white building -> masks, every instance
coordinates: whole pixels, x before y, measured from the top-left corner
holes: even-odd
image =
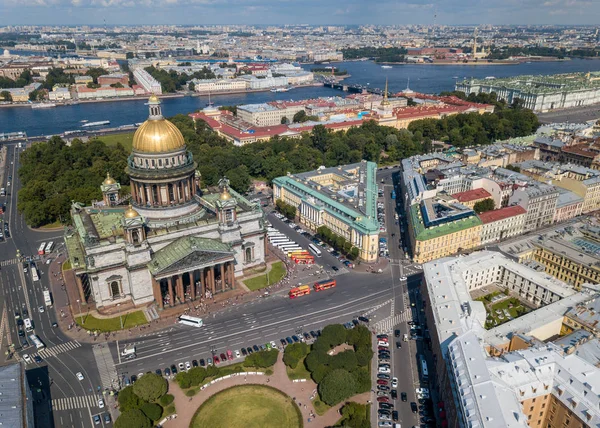
[[[482,222],[481,235],[481,245],[502,241],[511,237],[521,235],[524,229],[526,214],[525,209],[518,205],[512,206],[485,212],[478,215]]]
[[[138,68],[133,71],[135,81],[146,90],[147,93],[158,95],[162,94],[162,89],[161,84],[148,73],[144,69]]]
[[[510,198],[508,204],[511,205],[517,204],[523,207],[527,212],[525,223],[524,232],[528,232],[552,224],[556,207],[559,192],[554,186],[542,183],[536,183],[516,189]]]
[[[242,91],[247,89],[248,85],[245,80],[237,79],[211,79],[203,80],[195,79],[191,81],[195,84],[195,91],[201,93],[215,92],[238,91]]]
[[[58,87],[60,88],[56,88],[48,94],[49,100],[54,101],[61,101],[70,100],[71,98],[71,94],[69,88],[63,87]]]

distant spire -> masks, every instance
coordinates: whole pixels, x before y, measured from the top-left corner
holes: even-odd
[[[386,81],[385,86],[384,95],[383,99],[381,103],[382,106],[386,106],[390,104],[389,100],[388,99],[388,79],[386,76]]]

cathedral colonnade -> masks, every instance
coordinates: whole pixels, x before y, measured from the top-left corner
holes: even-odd
[[[153,292],[155,300],[161,309],[183,303],[188,300],[193,301],[201,299],[210,298],[216,294],[234,289],[235,277],[234,261],[228,261],[207,267],[193,269],[189,271],[174,274],[152,279],[153,284]]]

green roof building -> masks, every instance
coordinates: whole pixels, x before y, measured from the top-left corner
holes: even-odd
[[[327,227],[334,233],[344,238],[358,248],[360,259],[367,262],[375,262],[378,256],[378,239],[380,228],[377,216],[377,205],[378,189],[376,181],[376,163],[363,160],[358,163],[329,168],[321,167],[314,171],[278,177],[273,180],[273,201],[281,200],[296,207],[299,222],[315,232],[321,226]]]

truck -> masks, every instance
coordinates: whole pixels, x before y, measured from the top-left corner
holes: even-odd
[[[136,351],[136,349],[134,345],[130,345],[132,346],[126,346],[123,350],[121,354],[122,357],[126,357],[130,355],[134,355]]]
[[[52,301],[49,290],[44,290],[43,292],[45,305],[48,307],[51,307],[52,305]]]

